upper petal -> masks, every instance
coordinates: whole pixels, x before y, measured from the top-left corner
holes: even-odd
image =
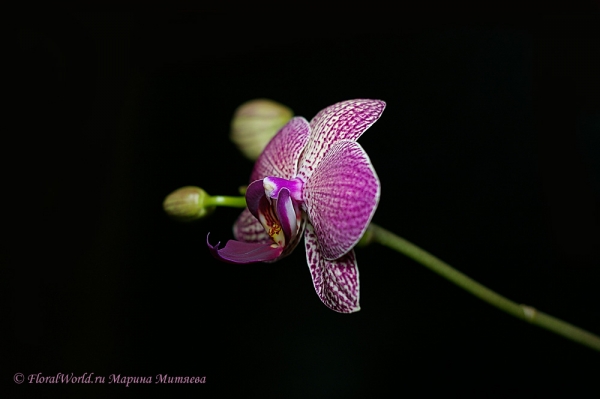
[[[307,260],[315,289],[322,302],[332,310],[342,313],[351,313],[360,310],[359,301],[359,275],[355,255],[353,250],[349,252],[345,255],[335,260],[327,260],[322,256],[313,227],[307,222],[305,234],[305,243]]]
[[[295,117],[290,120],[273,138],[267,145],[255,164],[250,181],[260,180],[268,176],[275,176],[287,179],[295,177],[297,173],[298,160],[309,138],[310,129],[307,120],[302,117]]]
[[[360,145],[353,141],[341,141],[332,145],[310,177],[305,183],[303,193],[306,210],[310,222],[313,226],[324,258],[329,259],[337,259],[350,251],[363,235],[376,209],[380,195],[380,184],[369,158]]]
[[[355,141],[374,123],[378,120],[385,107],[385,102],[380,100],[362,99],[354,99],[341,102],[328,107],[319,112],[310,122],[310,138],[299,161],[299,175],[305,180],[310,176],[329,148],[336,142],[342,140],[350,140]]]

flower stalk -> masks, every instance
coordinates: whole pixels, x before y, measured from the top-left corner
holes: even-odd
[[[235,208],[240,208],[242,209],[246,207],[245,197],[241,196],[211,196],[204,202],[208,206],[221,206]]]
[[[578,327],[547,314],[539,311],[532,307],[522,304],[518,304],[500,295],[472,279],[431,254],[410,242],[375,224],[371,223],[367,231],[370,242],[376,242],[395,250],[405,255],[433,271],[482,300],[504,311],[509,314],[593,349],[600,351],[600,337]]]

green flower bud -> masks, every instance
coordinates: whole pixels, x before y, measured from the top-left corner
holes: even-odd
[[[255,99],[247,102],[238,107],[235,112],[231,124],[231,129],[230,138],[237,146],[240,151],[248,158],[252,160],[256,160],[271,139],[293,116],[293,111],[289,108],[281,104],[271,100],[265,99]]]
[[[163,203],[163,208],[168,215],[180,221],[190,221],[202,218],[209,215],[215,210],[215,206],[206,206],[209,201],[210,197],[205,191],[198,187],[192,186],[185,186],[174,191],[167,196]]]

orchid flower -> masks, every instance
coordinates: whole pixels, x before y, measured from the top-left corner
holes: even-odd
[[[356,140],[379,118],[386,105],[380,100],[358,99],[338,103],[321,110],[309,123],[304,117],[294,117],[273,137],[255,163],[246,194],[247,207],[234,224],[234,236],[239,241],[229,240],[223,248],[207,243],[212,254],[218,259],[232,263],[274,262],[288,255],[298,244],[303,233],[307,260],[315,289],[322,302],[334,311],[348,313],[359,311],[359,277],[354,248],[366,230],[376,209],[380,195],[380,183],[368,156]]]

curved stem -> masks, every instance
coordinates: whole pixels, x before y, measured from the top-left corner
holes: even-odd
[[[241,196],[240,197],[236,196],[211,196],[205,200],[205,206],[222,206],[238,208],[246,208],[246,202],[245,197]]]
[[[393,249],[409,257],[486,302],[516,317],[521,319],[596,350],[600,352],[600,337],[564,321],[539,311],[532,307],[514,302],[496,293],[455,269],[446,263],[408,241],[372,223],[365,234],[365,239],[371,242],[376,242]]]

